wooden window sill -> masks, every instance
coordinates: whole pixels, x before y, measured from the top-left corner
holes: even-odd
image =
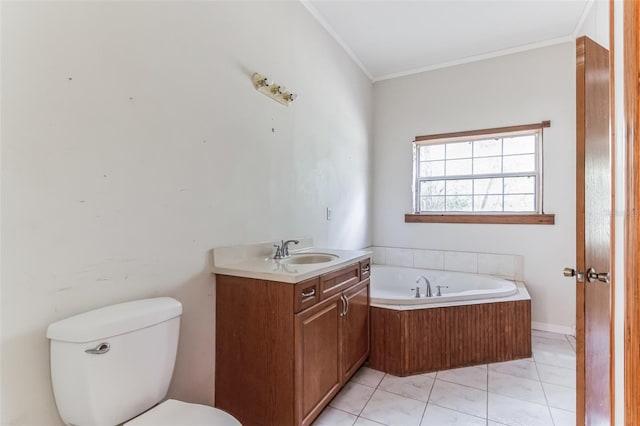
[[[555,222],[555,214],[433,214],[417,214],[405,214],[405,223],[456,223],[479,224],[524,224],[547,225],[553,225]]]

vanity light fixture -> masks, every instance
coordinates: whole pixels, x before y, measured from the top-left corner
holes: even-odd
[[[271,79],[258,73],[254,73],[252,77],[252,81],[256,90],[284,105],[287,106],[292,102],[298,98],[297,94],[287,91],[285,87],[277,84]]]

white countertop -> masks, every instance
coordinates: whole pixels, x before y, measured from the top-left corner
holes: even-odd
[[[235,257],[226,255],[222,256],[216,255],[214,250],[214,258],[212,272],[218,274],[291,283],[295,283],[335,270],[352,263],[371,257],[371,252],[363,250],[345,250],[311,247],[298,250],[291,250],[291,254],[324,253],[338,256],[338,258],[328,262],[312,264],[288,264],[286,259],[275,260],[269,255],[261,254],[256,252],[249,255],[242,255]]]

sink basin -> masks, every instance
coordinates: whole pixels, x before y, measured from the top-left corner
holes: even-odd
[[[339,258],[339,256],[333,254],[323,253],[301,253],[299,254],[293,254],[288,258],[281,261],[282,263],[303,265],[304,264],[314,264],[330,262]]]

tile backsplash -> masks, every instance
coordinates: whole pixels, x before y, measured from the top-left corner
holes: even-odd
[[[512,280],[523,280],[523,273],[524,261],[523,256],[517,255],[451,251],[445,251],[377,246],[373,246],[368,249],[372,251],[372,263],[377,264],[382,264],[398,266],[462,272],[477,273],[496,276]]]

